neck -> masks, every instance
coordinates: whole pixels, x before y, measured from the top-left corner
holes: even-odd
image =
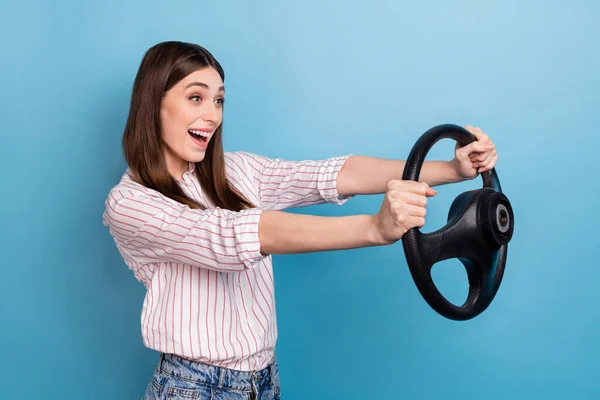
[[[183,174],[188,170],[189,166],[189,162],[179,158],[173,156],[167,152],[165,155],[165,159],[169,173],[177,180],[183,180]]]

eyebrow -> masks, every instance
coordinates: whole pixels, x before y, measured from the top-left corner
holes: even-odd
[[[206,89],[210,89],[210,88],[207,84],[200,82],[195,82],[192,82],[187,85],[186,85],[185,89],[187,89],[193,86],[198,86]],[[220,86],[218,90],[220,92],[224,92],[224,86]]]

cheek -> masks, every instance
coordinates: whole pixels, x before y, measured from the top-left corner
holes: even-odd
[[[160,116],[161,126],[162,137],[166,140],[169,135],[170,137],[170,132],[172,131],[173,121],[174,119],[170,110],[163,107],[164,108],[161,108]]]
[[[185,114],[181,112],[181,108],[177,108],[171,109],[167,108],[161,111],[161,120],[162,136],[165,141],[168,142],[172,141],[178,137],[182,137],[181,132],[185,132],[185,124],[186,118]]]

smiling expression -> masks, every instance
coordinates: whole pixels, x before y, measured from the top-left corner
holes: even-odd
[[[165,145],[165,158],[169,172],[179,180],[187,170],[190,162],[196,163],[202,161],[205,157],[207,148],[211,139],[222,122],[223,114],[224,92],[223,82],[217,70],[211,67],[207,67],[196,71],[185,77],[165,93],[162,101],[160,115],[163,141]]]

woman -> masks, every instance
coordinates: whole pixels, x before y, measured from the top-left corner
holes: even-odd
[[[145,399],[181,398],[278,399],[280,394],[277,365],[274,351],[277,335],[271,255],[354,248],[395,243],[408,229],[424,226],[427,198],[436,194],[432,186],[474,178],[479,173],[493,168],[498,158],[493,143],[480,129],[467,127],[479,140],[461,148],[457,146],[455,159],[449,162],[426,161],[421,173],[421,182],[399,180],[405,162],[350,155],[319,161],[290,162],[243,152],[224,152],[222,146],[222,117],[224,98],[224,71],[208,51],[197,45],[179,42],[164,42],[151,47],[144,56],[134,83],[130,111],[123,138],[124,154],[129,167],[118,184],[109,193],[103,219],[127,265],[147,289],[141,317],[143,341],[146,346],[161,353],[159,364],[147,389]],[[335,217],[324,217],[286,213],[283,209],[327,202],[342,204],[354,195],[386,193],[378,214]]]

